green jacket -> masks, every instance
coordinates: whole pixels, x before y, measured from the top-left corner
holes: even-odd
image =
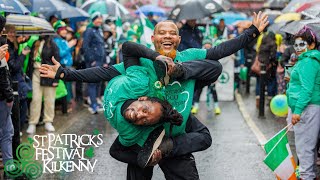
[[[168,100],[171,105],[181,113],[183,117],[183,122],[181,126],[173,126],[172,135],[175,136],[185,133],[186,122],[190,114],[194,90],[195,80],[189,80],[181,82],[177,81],[171,82],[164,88],[158,89],[156,86],[157,77],[151,60],[140,58],[141,66],[135,66],[128,68],[126,72],[122,63],[114,66],[122,75],[114,78],[110,81],[104,95],[105,103],[104,108],[106,117],[113,127],[118,131],[121,144],[125,146],[130,146],[136,144],[142,146],[150,133],[155,128],[142,127],[138,127],[132,124],[124,122],[125,121],[121,114],[121,107],[125,100],[136,98],[143,96],[150,96],[157,97]],[[177,54],[175,60],[181,61],[181,62],[200,59],[205,59],[207,50],[203,49],[189,49],[178,53]],[[166,134],[169,134],[169,123],[165,123]],[[116,89],[122,88],[126,90],[114,90],[113,86],[120,86]],[[109,110],[110,106],[114,107],[112,116]],[[110,96],[110,87],[114,93],[114,96]],[[121,78],[121,83],[113,83],[120,80],[118,79]],[[110,105],[110,98],[113,102]],[[113,103],[117,100],[117,104]],[[121,122],[121,126],[117,124]]]
[[[320,52],[317,50],[310,50],[300,55],[297,62],[293,68],[291,74],[291,78],[289,83],[289,87],[287,91],[288,100],[289,106],[294,114],[299,114],[300,116],[308,104],[313,104],[320,105]]]

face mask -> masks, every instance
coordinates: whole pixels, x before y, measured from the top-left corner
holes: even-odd
[[[299,52],[304,51],[307,49],[307,42],[299,39],[296,39],[294,45],[294,47],[295,51]]]

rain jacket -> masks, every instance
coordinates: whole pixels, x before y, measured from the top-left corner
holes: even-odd
[[[203,40],[202,34],[198,28],[196,27],[193,28],[187,24],[185,24],[179,31],[179,33],[182,38],[181,37],[181,42],[178,48],[179,51],[181,51],[185,50],[189,48],[202,48],[202,38]]]
[[[61,65],[65,66],[66,67],[71,67],[73,65],[72,52],[74,49],[74,47],[70,48],[67,41],[64,39],[60,37],[56,37],[53,39],[56,44],[57,45],[59,49],[60,61]]]
[[[87,68],[92,67],[92,63],[96,60],[96,64],[93,66],[102,66],[105,61],[106,57],[104,39],[102,33],[102,31],[100,27],[95,27],[90,24],[87,28],[83,35],[83,46],[84,57],[86,65]]]
[[[24,77],[24,75],[22,69],[24,61],[24,60],[26,56],[22,54],[18,55],[18,53],[14,46],[14,45],[12,42],[8,41],[9,48],[8,49],[9,54],[10,52],[10,57],[8,63],[9,68],[10,70],[11,80],[14,81],[18,81],[18,89],[19,97],[20,99],[24,99],[27,97],[27,93],[30,89],[26,83]]]
[[[13,91],[13,90],[11,87],[10,75],[8,65],[4,57],[1,61],[0,59],[0,101],[12,102],[14,98]]]
[[[289,105],[292,110],[294,114],[298,114],[301,115],[307,105],[312,104],[320,105],[320,52],[317,50],[310,50],[300,55],[297,62],[293,68],[291,74],[291,78],[289,83],[289,87],[287,91],[288,101]]]

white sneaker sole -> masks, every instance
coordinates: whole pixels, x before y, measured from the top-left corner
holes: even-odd
[[[154,144],[150,155],[148,159],[147,164],[149,162],[152,156],[156,149],[158,149],[158,148],[160,145],[165,134],[165,130],[163,130],[157,139]]]

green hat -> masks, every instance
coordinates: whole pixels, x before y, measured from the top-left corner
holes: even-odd
[[[97,12],[92,13],[90,17],[92,22],[96,20],[97,18],[102,17],[102,15],[99,11],[95,11]]]
[[[137,35],[134,30],[130,29],[127,31],[127,36],[129,37],[133,35],[137,36]]]
[[[61,20],[57,20],[59,21],[56,21],[53,25],[54,30],[57,31],[58,31],[59,28],[66,28],[67,26],[65,22]]]
[[[208,44],[212,45],[212,40],[210,39],[204,39],[202,44],[204,44],[202,45]]]

